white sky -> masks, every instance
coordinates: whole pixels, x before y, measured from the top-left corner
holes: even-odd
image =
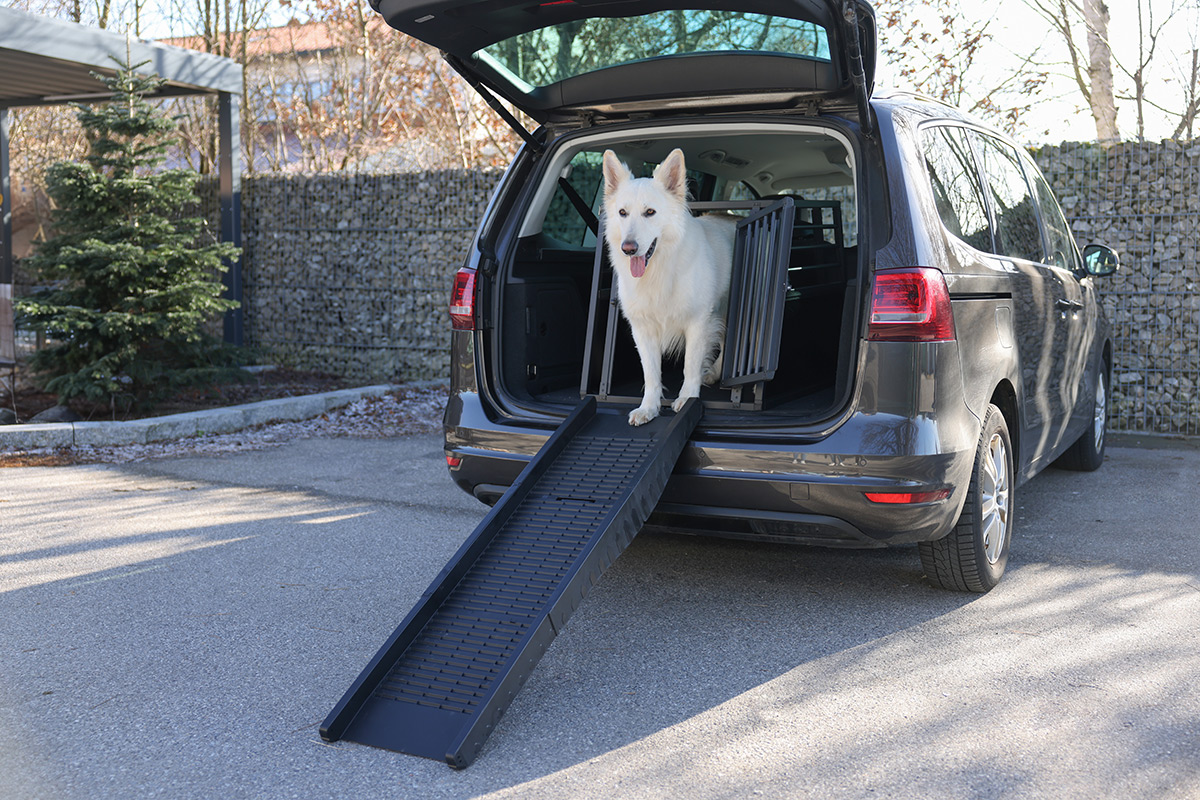
[[[1067,48],[1060,35],[1021,0],[960,0],[964,17],[976,19],[996,17],[990,29],[993,39],[987,52],[992,66],[983,66],[981,76],[991,69],[1000,70],[1035,51],[1041,68],[1053,74],[1038,104],[1025,119],[1027,127],[1022,136],[1029,144],[1055,144],[1065,141],[1088,141],[1097,137],[1094,122],[1077,85],[1068,75]],[[1167,107],[1183,107],[1181,84],[1168,84],[1162,79],[1176,76],[1175,63],[1190,62],[1190,53],[1200,39],[1200,0],[1173,0],[1192,7],[1178,14],[1158,43],[1147,91],[1148,98]],[[1132,72],[1138,57],[1137,0],[1107,0],[1111,16],[1109,33],[1115,59],[1125,63]],[[1157,140],[1170,136],[1178,122],[1146,105],[1146,139]],[[1118,100],[1118,125],[1125,140],[1137,137],[1137,114],[1134,102]],[[1133,83],[1114,66],[1114,81],[1118,94],[1132,91]],[[1157,14],[1165,14],[1172,0],[1141,0],[1144,8],[1152,4]],[[893,85],[888,65],[879,65],[877,84]],[[1085,44],[1080,29],[1080,44]]]

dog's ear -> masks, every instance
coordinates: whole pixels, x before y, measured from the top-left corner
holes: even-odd
[[[653,176],[668,192],[678,198],[681,202],[686,200],[687,188],[685,160],[681,149],[675,148],[667,157],[654,171]]]
[[[603,173],[606,192],[612,193],[625,181],[633,178],[633,174],[625,164],[620,161],[612,150],[606,150],[603,155]]]

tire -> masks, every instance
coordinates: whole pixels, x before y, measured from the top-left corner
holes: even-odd
[[[931,583],[943,589],[984,593],[995,587],[1005,572],[1015,519],[1013,515],[1015,475],[1011,440],[1004,416],[994,404],[988,406],[976,452],[967,498],[959,518],[950,532],[940,540],[920,543],[918,547],[923,570]]]
[[[1108,406],[1109,386],[1108,370],[1103,367],[1099,370],[1093,394],[1093,424],[1077,441],[1054,462],[1054,466],[1065,469],[1079,471],[1094,471],[1103,465],[1106,442],[1106,426]]]

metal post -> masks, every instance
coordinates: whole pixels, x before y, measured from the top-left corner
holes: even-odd
[[[241,190],[240,97],[235,93],[222,92],[218,94],[219,110],[219,157],[220,241],[233,243],[239,249],[242,245],[241,226]],[[225,297],[237,301],[240,306],[226,312],[224,323],[224,338],[227,343],[239,346],[244,345],[242,259],[240,255],[230,261],[224,279],[226,289]]]
[[[14,271],[12,237],[12,205],[9,148],[10,130],[10,117],[9,108],[0,108],[0,283],[12,284],[14,280]]]
[[[10,120],[9,109],[0,107],[0,365],[8,368],[11,372],[15,367],[15,328],[12,310],[14,271],[12,237],[12,206],[9,149]],[[10,389],[15,399],[15,377]]]

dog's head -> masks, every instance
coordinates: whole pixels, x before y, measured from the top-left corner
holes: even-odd
[[[636,278],[643,276],[660,242],[676,238],[682,234],[684,215],[688,214],[686,203],[686,170],[682,151],[675,148],[655,170],[652,178],[635,178],[626,165],[619,161],[611,150],[606,150],[603,157],[605,227],[610,256],[614,264],[622,263],[618,256],[627,257],[631,275]]]

